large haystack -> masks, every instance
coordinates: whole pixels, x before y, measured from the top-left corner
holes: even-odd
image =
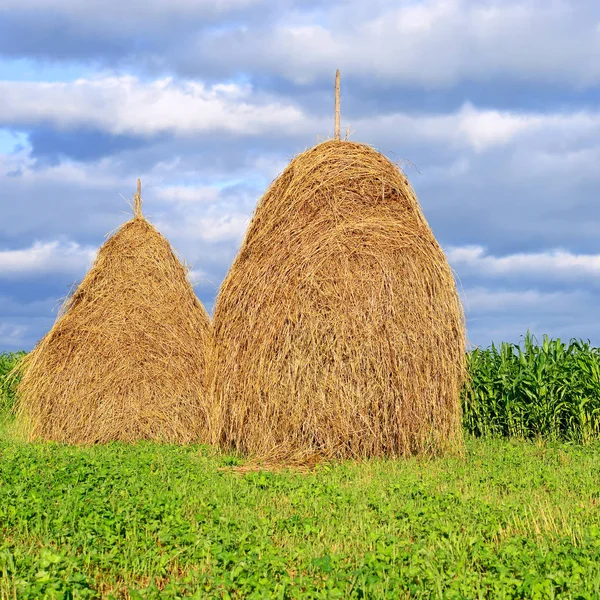
[[[20,386],[18,412],[30,438],[62,441],[69,443],[100,443],[118,440],[129,442],[144,439],[181,443],[194,441],[206,433],[207,372],[212,354],[212,333],[209,318],[186,277],[187,271],[177,258],[168,242],[141,214],[138,189],[135,217],[123,225],[101,248],[93,266],[72,296],[67,300],[54,326],[24,361]]]
[[[407,179],[388,159],[364,144],[328,140],[296,157],[261,199],[239,253],[221,289],[215,309],[214,322],[217,353],[214,384],[216,407],[212,441],[261,457],[362,457],[443,451],[460,447],[462,439],[459,395],[464,378],[465,337],[462,311],[452,272],[419,207],[418,201]]]

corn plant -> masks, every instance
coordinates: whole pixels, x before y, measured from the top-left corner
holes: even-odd
[[[554,439],[585,443],[600,436],[600,349],[591,346],[589,342],[573,339],[568,343],[544,336],[540,345],[528,331],[520,345],[503,343],[498,346],[492,344],[488,349],[476,349],[468,354],[470,381],[463,394],[463,419],[466,430],[476,436],[493,436]]]
[[[10,411],[14,403],[15,393],[16,377],[9,378],[8,375],[18,363],[25,355],[25,352],[18,352],[16,353],[0,353],[0,417],[7,415]]]

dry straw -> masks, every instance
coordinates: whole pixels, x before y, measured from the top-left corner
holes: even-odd
[[[363,144],[333,140],[322,143],[295,158],[261,198],[240,251],[219,293],[214,316],[216,347],[212,440],[222,446],[256,456],[285,461],[310,460],[316,456],[326,458],[390,456],[460,450],[462,443],[460,392],[465,376],[465,338],[463,314],[451,269],[420,209],[417,199],[405,175],[381,154]]]
[[[101,248],[93,266],[72,296],[66,301],[55,325],[23,362],[17,413],[29,437],[83,444],[146,439],[178,443],[191,442],[206,435],[207,376],[212,350],[212,333],[209,318],[187,279],[187,271],[175,255],[167,240],[142,216],[139,180],[135,199],[134,218],[123,225]]]

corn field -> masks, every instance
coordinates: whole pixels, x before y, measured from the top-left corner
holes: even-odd
[[[567,343],[544,336],[540,345],[529,332],[519,345],[504,343],[484,349],[475,349],[468,354],[468,362],[471,379],[463,394],[463,418],[465,430],[478,437],[497,437],[540,438],[585,443],[600,436],[600,350],[583,341],[574,339]]]
[[[18,352],[16,353],[0,353],[0,417],[7,414],[13,406],[15,397],[15,389],[16,379],[8,380],[8,374],[25,355],[25,352]]]

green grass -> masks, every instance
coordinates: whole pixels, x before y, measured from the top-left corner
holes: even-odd
[[[344,463],[322,467],[311,473],[249,473],[245,475],[218,470],[236,460],[218,456],[206,448],[161,446],[145,443],[129,446],[117,444],[84,449],[54,445],[21,444],[8,440],[0,441],[0,598],[91,598],[95,597],[178,598],[599,598],[600,590],[600,447],[494,440],[468,440],[466,458]]]

